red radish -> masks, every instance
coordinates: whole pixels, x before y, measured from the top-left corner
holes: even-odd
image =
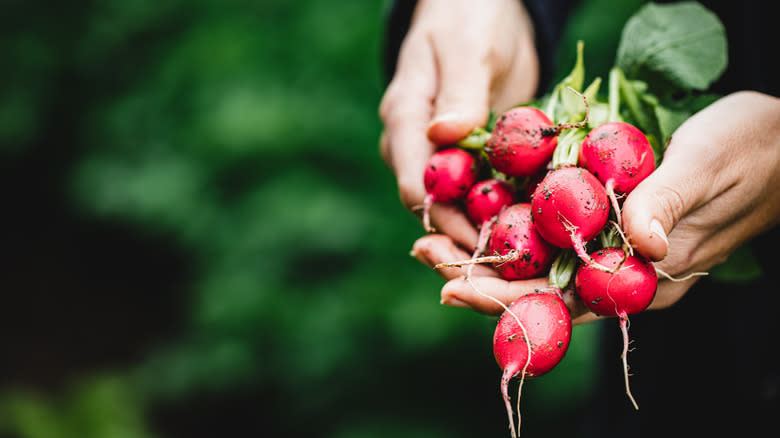
[[[548,271],[557,253],[557,249],[545,241],[538,233],[532,219],[531,210],[531,205],[527,203],[519,203],[506,208],[498,216],[490,237],[488,254],[505,256],[511,251],[516,251],[517,256],[513,259],[492,264],[502,278],[509,280],[519,280],[533,278]]]
[[[620,209],[616,194],[627,195],[643,180],[655,170],[655,159],[651,145],[646,136],[637,128],[630,124],[623,122],[606,122],[593,129],[583,141],[579,151],[579,165],[587,169],[604,184],[609,197],[620,222]]]
[[[452,203],[464,197],[477,178],[477,167],[475,158],[464,150],[456,148],[450,148],[437,151],[429,158],[424,174],[424,183],[427,194],[424,200],[423,222],[426,231],[430,232],[434,231],[430,224],[430,208],[434,202]]]
[[[551,120],[542,111],[532,107],[516,107],[505,112],[497,121],[485,148],[491,163],[495,169],[509,176],[522,177],[530,176],[540,171],[551,158],[557,143],[557,132]]]
[[[485,249],[492,229],[492,223],[500,212],[506,207],[514,203],[516,196],[514,188],[506,181],[494,178],[478,182],[472,186],[465,198],[465,205],[467,214],[472,221],[480,230],[477,246],[473,256],[475,258],[481,256]]]
[[[525,193],[525,198],[529,203],[532,199],[535,191],[539,184],[545,177],[548,171],[549,170],[545,169],[543,171],[538,173],[531,177],[529,179],[525,188],[524,195]]]
[[[624,346],[622,356],[625,377],[626,391],[634,407],[638,410],[638,405],[631,394],[628,379],[627,353],[628,349],[628,315],[639,313],[647,308],[655,296],[658,281],[655,268],[652,263],[638,255],[626,255],[621,248],[605,248],[594,252],[591,256],[597,263],[615,269],[614,273],[605,272],[586,265],[580,266],[575,277],[575,289],[583,302],[595,313],[608,316],[617,316],[623,336]]]
[[[468,215],[475,225],[480,226],[490,220],[499,213],[504,208],[514,203],[516,197],[515,190],[509,182],[499,179],[493,178],[478,182],[472,186],[465,198],[465,206]]]
[[[539,377],[555,367],[563,358],[568,348],[571,339],[572,329],[571,317],[568,309],[559,295],[554,293],[533,293],[522,296],[513,302],[501,317],[497,325],[493,341],[493,347],[496,360],[503,371],[500,386],[509,419],[512,437],[516,437],[515,429],[508,390],[508,386],[511,379],[519,376],[521,380],[518,392],[518,400],[524,377]]]
[[[585,248],[585,243],[597,236],[607,223],[609,211],[609,202],[604,187],[598,179],[585,169],[574,167],[564,167],[550,172],[538,186],[532,198],[532,214],[537,231],[548,242],[560,248],[573,248],[581,259],[588,264],[594,264]]]

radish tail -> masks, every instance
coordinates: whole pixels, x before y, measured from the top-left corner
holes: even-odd
[[[518,374],[513,367],[507,367],[503,372],[501,380],[501,392],[504,401],[510,427],[511,438],[518,438],[521,425],[521,418],[520,403],[525,376],[525,371],[529,362],[528,360],[520,373],[520,379],[518,389],[516,406],[517,418],[517,429],[515,427],[511,402],[508,391],[509,384],[514,375]],[[530,345],[530,341],[526,338],[526,342]]]
[[[508,392],[508,388],[510,380],[512,379],[513,371],[509,366],[504,371],[502,375],[501,382],[501,391],[502,395],[505,405],[507,413],[511,436],[513,438],[517,438],[517,434],[514,421],[513,415],[513,411],[510,399]]]
[[[436,230],[431,226],[430,217],[430,210],[434,202],[434,196],[430,193],[425,196],[423,203],[423,222],[424,228],[427,232],[432,233]]]
[[[623,351],[621,357],[623,365],[624,376],[626,391],[628,397],[636,410],[639,410],[638,405],[633,396],[630,389],[627,359],[629,341],[628,334],[628,317],[625,312],[621,312],[619,316],[619,322],[624,344]]]
[[[674,277],[657,267],[655,267],[656,272],[664,277],[669,280],[675,282],[680,282],[685,281],[698,276],[704,276],[708,275],[708,272],[694,272],[682,278],[678,278]]]
[[[513,249],[508,252],[504,255],[499,255],[479,257],[466,260],[438,264],[434,266],[434,269],[438,269],[448,267],[459,267],[482,263],[494,263],[501,264],[514,261],[520,259],[520,251]]]
[[[614,189],[614,179],[609,179],[605,186],[606,192],[609,198],[616,215],[618,225],[621,230],[622,228],[622,223],[621,210]]]
[[[480,230],[477,245],[475,250],[472,256],[472,259],[476,259],[483,254],[487,246],[492,232],[493,226],[497,220],[497,214],[491,218],[483,223]],[[466,275],[467,277],[471,276],[473,269],[474,264],[470,264]]]
[[[587,265],[601,271],[610,273],[614,273],[618,270],[614,269],[611,269],[600,264],[593,260],[587,252],[581,237],[576,231],[577,230],[572,230],[571,235],[571,240],[573,248],[580,259]]]

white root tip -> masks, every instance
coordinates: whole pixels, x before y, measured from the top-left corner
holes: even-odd
[[[497,255],[472,258],[471,259],[445,263],[440,263],[434,266],[434,269],[448,268],[455,267],[459,267],[476,264],[487,263],[494,263],[501,264],[517,260],[521,256],[518,250],[512,250],[504,255]]]
[[[682,278],[678,278],[674,277],[657,267],[655,267],[656,272],[667,279],[674,282],[683,282],[695,277],[709,275],[709,272],[694,272]]]
[[[639,410],[638,405],[631,392],[629,382],[629,369],[627,361],[628,347],[629,343],[628,336],[628,316],[624,313],[619,316],[620,326],[623,338],[624,345],[621,357],[623,366],[626,393],[635,410]]]

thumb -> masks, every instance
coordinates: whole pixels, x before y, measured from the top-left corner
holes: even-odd
[[[669,235],[678,223],[687,213],[701,205],[706,196],[706,190],[712,182],[706,180],[701,172],[696,172],[696,167],[683,160],[672,160],[672,158],[683,158],[676,156],[666,160],[628,195],[623,206],[621,216],[626,234],[633,247],[643,256],[655,261],[665,258],[669,250]]]
[[[434,116],[428,128],[427,135],[432,142],[438,145],[444,145],[451,144],[465,137],[476,127],[483,126],[488,119],[491,75],[491,70],[484,64],[477,62],[463,61],[463,57],[453,50],[449,56],[440,56],[439,90],[435,100]]]

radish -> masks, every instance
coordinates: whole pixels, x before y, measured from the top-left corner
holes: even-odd
[[[427,193],[424,199],[423,223],[426,231],[430,232],[434,231],[430,223],[430,209],[434,202],[453,203],[463,198],[477,179],[477,166],[475,158],[464,150],[456,148],[438,150],[429,159],[424,174],[424,185]]]
[[[494,267],[501,277],[508,280],[519,280],[533,278],[548,271],[557,253],[557,249],[545,241],[538,233],[532,220],[531,205],[527,203],[519,203],[506,208],[498,216],[488,243],[488,254],[506,256],[510,251],[514,251],[515,258],[492,263]]]
[[[597,263],[615,269],[614,273],[604,272],[587,265],[580,266],[575,277],[575,289],[582,301],[595,313],[608,316],[618,316],[624,343],[622,357],[626,388],[626,392],[635,409],[639,408],[632,395],[629,387],[627,358],[628,348],[628,315],[636,314],[647,308],[655,296],[658,280],[653,264],[639,255],[626,255],[621,248],[605,248],[594,252],[591,256]]]
[[[628,123],[617,121],[604,123],[591,130],[585,138],[579,150],[579,157],[578,164],[587,169],[603,183],[617,215],[618,221],[621,225],[620,209],[616,194],[627,195],[643,180],[655,170],[655,159],[651,145],[647,138],[639,129]]]
[[[492,132],[486,142],[484,149],[493,168],[511,177],[527,177],[539,173],[551,159],[558,143],[557,136],[564,130],[581,128],[587,125],[589,109],[586,97],[569,85],[568,89],[583,99],[585,107],[584,120],[574,123],[564,123],[554,124],[545,112],[533,107],[525,106],[516,107],[507,111],[497,120]]]
[[[499,320],[494,334],[493,347],[496,360],[503,371],[500,386],[510,425],[512,438],[517,437],[514,423],[508,388],[511,379],[519,376],[521,380],[518,392],[518,405],[524,378],[541,376],[555,367],[563,358],[571,341],[572,327],[570,313],[559,294],[540,292],[522,296],[513,302],[505,311]],[[518,429],[521,416],[518,409]]]
[[[598,179],[585,169],[574,167],[563,167],[550,172],[537,187],[532,200],[532,215],[537,231],[548,242],[560,248],[573,248],[579,257],[586,263],[590,265],[595,264],[585,249],[585,243],[598,235],[606,225],[609,212],[609,201],[604,187]],[[603,270],[604,266],[595,265]]]
[[[524,192],[526,202],[531,202],[534,193],[539,184],[545,177],[548,171],[547,169],[543,169],[543,171],[539,172],[528,179]]]
[[[487,245],[493,224],[498,214],[505,208],[515,202],[516,194],[513,186],[505,180],[494,178],[478,182],[472,186],[465,198],[465,205],[467,214],[472,221],[480,230],[477,246],[473,256],[475,258],[482,255]]]
[[[557,144],[557,133],[552,122],[545,113],[536,108],[523,106],[510,109],[503,114],[497,121],[485,148],[491,163],[495,169],[509,176],[518,177],[530,176],[541,170],[550,159]]]
[[[475,225],[480,226],[490,220],[499,213],[504,208],[514,203],[516,196],[514,188],[509,182],[495,178],[478,182],[472,186],[465,198],[465,203],[466,211],[469,217]]]

